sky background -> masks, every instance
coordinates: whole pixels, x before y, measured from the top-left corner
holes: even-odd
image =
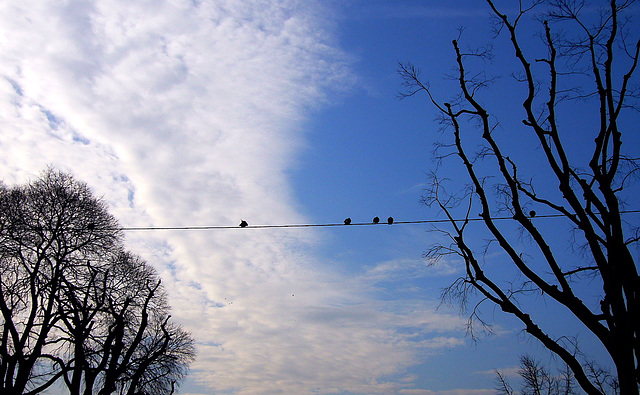
[[[462,41],[471,46],[485,44],[492,34],[487,6],[480,0],[447,1],[160,0],[12,1],[0,2],[0,177],[7,184],[26,182],[50,164],[88,183],[125,227],[236,226],[242,218],[252,225],[341,223],[348,216],[355,222],[369,222],[375,216],[405,221],[441,218],[419,202],[433,164],[433,143],[440,138],[434,112],[423,97],[398,100],[402,82],[396,72],[398,61],[415,62],[443,101],[454,95],[454,82],[445,77],[455,67],[451,42],[465,25]],[[493,368],[512,374],[522,351],[541,355],[539,346],[520,333],[521,326],[489,308],[485,314],[496,321],[495,333],[475,343],[464,333],[465,318],[456,307],[438,307],[440,290],[462,273],[460,263],[445,258],[438,267],[427,267],[422,253],[442,236],[424,224],[371,226],[126,232],[127,246],[156,266],[170,295],[173,318],[191,332],[198,345],[198,356],[180,392],[189,394],[318,393],[359,394],[387,393],[456,395],[493,393]],[[508,114],[517,92],[501,90],[494,97]],[[510,52],[498,50],[492,68],[507,66]],[[441,171],[454,178],[460,169]]]

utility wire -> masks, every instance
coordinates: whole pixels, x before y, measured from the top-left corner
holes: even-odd
[[[187,231],[191,230],[195,231],[208,230],[233,229],[255,229],[278,228],[299,228],[322,227],[374,226],[379,226],[379,227],[400,225],[413,224],[446,223],[452,222],[448,219],[433,219],[429,220],[399,221],[394,221],[392,225],[384,223],[362,222],[346,224],[342,223],[304,224],[287,224],[265,225],[249,225],[242,227],[238,226],[218,225],[192,226],[186,226],[164,227],[160,226],[138,227],[122,227],[118,230],[127,231]],[[564,214],[549,214],[547,215],[537,215],[531,219],[564,217]],[[470,221],[468,222],[484,221],[483,218],[462,218],[453,220],[456,222]],[[503,217],[492,217],[491,220],[512,220],[513,216],[505,216]],[[622,214],[640,213],[640,210],[628,210],[619,212]]]

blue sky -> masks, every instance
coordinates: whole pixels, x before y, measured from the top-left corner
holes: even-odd
[[[432,158],[433,143],[443,136],[425,97],[398,100],[402,81],[396,73],[398,60],[414,62],[443,102],[454,96],[455,82],[444,77],[455,67],[451,42],[465,26],[461,41],[471,47],[485,44],[492,35],[488,10],[483,1],[295,1],[182,0],[133,2],[118,0],[68,2],[10,1],[0,4],[0,175],[6,183],[24,182],[50,164],[77,175],[105,199],[123,226],[161,226],[236,225],[243,219],[254,225],[341,223],[348,216],[355,222],[368,222],[375,216],[405,221],[437,218],[438,213],[418,203],[429,172],[436,168]],[[484,313],[496,322],[495,333],[475,343],[464,334],[465,317],[454,307],[438,307],[440,290],[462,272],[459,262],[445,258],[438,267],[428,268],[421,254],[442,236],[424,224],[313,228],[127,232],[127,245],[158,268],[171,297],[173,315],[197,340],[199,356],[181,392],[189,394],[329,393],[348,394],[383,393],[461,395],[493,393],[493,368],[512,375],[522,351],[548,358],[537,344],[523,335],[518,324],[488,307]],[[517,92],[498,83],[488,101],[507,113],[517,111]],[[512,52],[500,49],[502,37],[496,43],[496,61],[483,66],[496,73],[504,73]],[[531,150],[519,139],[505,141],[520,154]],[[445,167],[441,171],[458,182],[461,168]],[[519,116],[503,122],[504,131],[521,124]],[[541,301],[536,311],[549,316],[557,314]],[[500,255],[487,256],[488,264],[500,264]],[[552,320],[567,327],[571,322]]]

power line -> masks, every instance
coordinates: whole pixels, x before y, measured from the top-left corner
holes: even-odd
[[[350,224],[340,223],[302,224],[285,224],[263,225],[248,225],[242,227],[238,225],[234,226],[224,225],[185,226],[172,226],[164,227],[160,226],[138,227],[122,227],[118,230],[127,231],[195,231],[212,230],[235,229],[257,229],[280,228],[300,228],[323,227],[341,227],[364,226],[376,226],[380,227],[402,225],[413,224],[424,224],[447,223],[452,222],[448,219],[431,219],[429,220],[394,221],[392,225],[383,224],[383,223],[376,224],[372,222],[351,222]],[[534,219],[566,217],[564,214],[549,214],[547,215],[536,215]],[[469,218],[467,219],[462,218],[453,220],[457,222],[470,221],[468,222],[484,221],[484,218]],[[513,216],[505,216],[503,217],[492,217],[491,220],[512,220]],[[622,214],[640,213],[640,210],[628,210],[619,212]]]

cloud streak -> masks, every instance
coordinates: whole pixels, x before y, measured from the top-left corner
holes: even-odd
[[[235,225],[243,218],[254,224],[303,222],[285,176],[304,143],[303,126],[309,114],[353,81],[347,56],[336,49],[320,3],[303,1],[245,2],[166,1],[138,2],[112,1],[9,2],[0,6],[0,22],[6,32],[0,44],[0,120],[2,124],[0,170],[6,183],[22,182],[50,164],[78,175],[103,196],[124,226]],[[414,301],[400,308],[392,302],[377,300],[372,294],[380,275],[405,276],[400,266],[388,263],[352,282],[344,276],[322,268],[312,246],[321,238],[308,229],[234,229],[226,231],[194,232],[128,232],[126,243],[158,268],[169,291],[176,319],[192,332],[199,345],[199,356],[189,380],[210,392],[273,393],[341,392],[384,393],[411,385],[400,378],[419,354],[461,344],[456,334],[461,322]]]

